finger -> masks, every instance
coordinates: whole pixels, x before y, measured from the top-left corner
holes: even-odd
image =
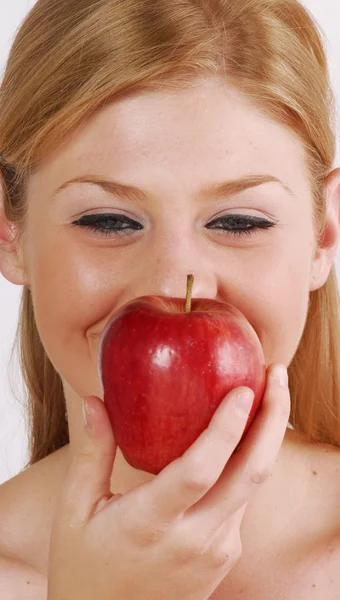
[[[229,458],[235,449],[243,433],[254,397],[253,391],[244,387],[240,387],[231,391],[224,399],[215,412],[207,428],[181,457],[175,460],[162,470],[157,477],[147,484],[143,489],[145,510],[149,508],[153,521],[157,520],[161,523],[171,522],[191,506],[200,500],[216,482],[220,476]],[[250,395],[250,403],[247,409],[240,408],[240,399]]]
[[[240,532],[242,523],[246,510],[248,506],[248,502],[244,504],[234,512],[230,518],[223,522],[217,530],[213,527],[211,531],[212,535],[208,542],[210,546],[219,545],[224,539],[229,538],[236,539],[238,536],[240,539]],[[203,527],[201,532],[205,531]]]
[[[88,427],[83,426],[80,437],[72,451],[69,468],[63,483],[60,500],[61,507],[60,511],[67,520],[72,516],[73,522],[86,522],[90,517],[106,499],[110,499],[113,495],[110,491],[110,483],[117,447],[108,415],[105,405],[99,398],[92,396],[87,399],[90,412],[88,414]]]
[[[274,470],[278,455],[285,435],[290,412],[290,398],[288,384],[282,385],[275,377],[275,365],[271,365],[268,369],[267,383],[265,393],[259,411],[238,450],[230,459],[224,471],[218,481],[200,501],[187,512],[191,519],[192,526],[210,529],[216,529],[233,515],[235,511],[245,503],[249,501],[260,484],[265,483]]]
[[[187,517],[188,512],[181,518],[174,522],[172,526],[167,532],[167,542],[168,548],[176,548],[187,549],[199,548],[201,555],[214,557],[218,556],[222,566],[230,562],[230,559],[238,555],[241,549],[241,525],[247,506],[247,502],[224,523],[220,527],[208,529],[196,524]]]

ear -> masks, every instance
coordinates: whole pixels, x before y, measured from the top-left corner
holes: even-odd
[[[6,218],[4,207],[5,194],[3,176],[0,169],[0,273],[10,282],[17,285],[28,285],[29,281],[24,267],[23,250],[21,244],[17,238],[19,237],[14,225]]]
[[[326,283],[335,259],[340,238],[340,167],[330,173],[325,181],[327,203],[326,220],[324,231],[321,239],[315,251],[315,256],[312,263],[310,287],[310,292],[320,288]]]

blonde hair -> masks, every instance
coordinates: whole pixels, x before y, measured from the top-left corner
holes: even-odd
[[[114,100],[139,91],[154,89],[179,89],[202,77],[216,76],[243,91],[264,114],[296,134],[306,148],[306,172],[311,181],[316,236],[319,241],[325,225],[326,203],[324,180],[331,171],[335,155],[336,129],[335,102],[330,83],[321,30],[308,11],[297,0],[106,0],[38,0],[23,22],[12,46],[0,90],[0,143],[6,217],[14,224],[20,241],[24,240],[27,211],[27,181],[41,161],[97,111]],[[339,304],[337,282],[334,265],[324,287],[310,293],[308,315],[297,351],[289,367],[292,407],[290,421],[295,429],[305,434],[312,442],[329,443],[340,447],[339,405],[340,391],[340,367]],[[30,458],[26,468],[69,442],[62,383],[42,344],[36,324],[30,286],[23,286],[16,341],[24,380],[28,389],[27,404]]]

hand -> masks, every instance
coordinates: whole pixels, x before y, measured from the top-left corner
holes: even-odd
[[[166,467],[153,479],[136,487],[123,495],[113,496],[110,491],[110,481],[116,454],[116,445],[104,403],[94,396],[88,400],[93,412],[90,432],[85,428],[64,481],[52,529],[49,561],[48,600],[157,600],[207,600],[233,567],[241,555],[240,527],[248,503],[260,484],[264,483],[272,472],[284,437],[290,412],[289,386],[280,384],[272,378],[274,364],[267,371],[267,385],[261,407],[238,450],[234,452],[243,433],[248,413],[236,408],[237,395],[249,388],[236,388],[228,394],[214,414],[208,427],[184,454]]]

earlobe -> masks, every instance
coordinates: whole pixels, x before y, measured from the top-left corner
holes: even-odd
[[[11,283],[18,285],[28,285],[29,283],[23,268],[15,259],[12,254],[6,253],[2,254],[2,251],[0,247],[0,273]]]
[[[0,175],[0,273],[10,282],[16,285],[27,285],[28,282],[24,267],[24,263],[20,244],[17,240],[16,230],[13,224],[9,222],[5,215],[4,204],[4,195],[1,174]]]
[[[29,283],[27,276],[25,272],[23,257],[18,245],[15,241],[7,243],[0,237],[0,273],[11,283],[18,285],[28,285]]]
[[[310,287],[310,292],[322,287],[326,282],[328,278],[336,257],[340,239],[340,167],[331,172],[325,181],[326,194],[327,200],[327,208],[325,226],[322,237],[316,249],[312,264]]]

